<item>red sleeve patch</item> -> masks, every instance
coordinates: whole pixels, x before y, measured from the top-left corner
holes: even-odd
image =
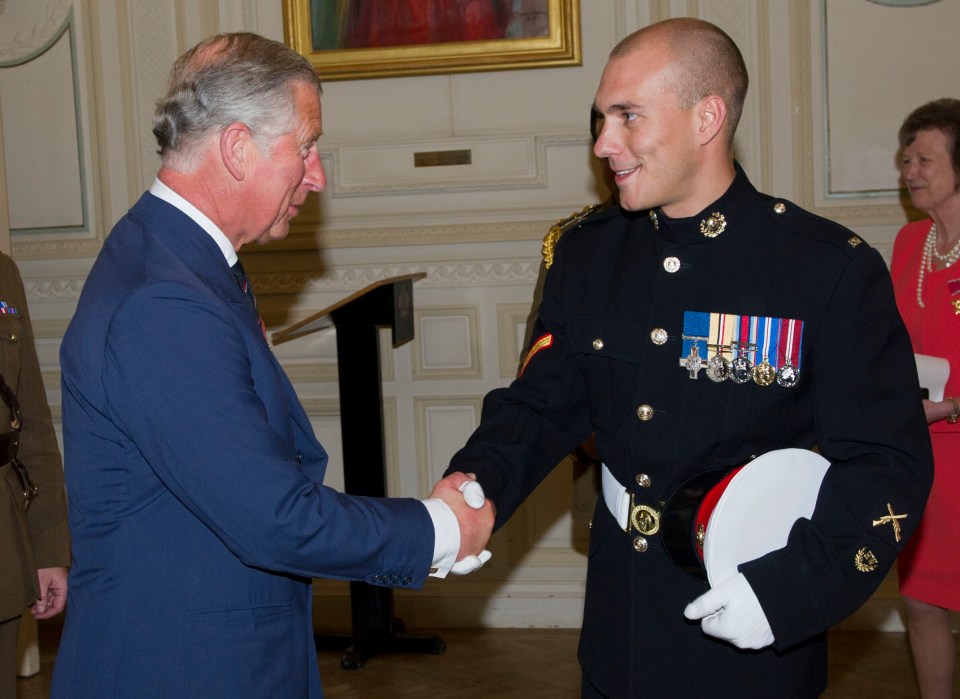
[[[553,335],[549,333],[539,338],[529,349],[523,363],[518,376],[522,376],[527,366],[533,357],[539,352],[551,346],[553,342]]]

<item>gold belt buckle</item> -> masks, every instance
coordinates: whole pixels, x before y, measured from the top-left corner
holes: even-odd
[[[655,509],[647,505],[635,503],[634,496],[631,492],[629,519],[627,530],[628,534],[631,527],[636,530],[639,534],[647,536],[655,534],[659,531],[660,521],[660,513]]]

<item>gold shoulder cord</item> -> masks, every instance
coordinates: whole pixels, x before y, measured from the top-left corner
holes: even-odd
[[[542,245],[542,254],[546,270],[550,268],[553,262],[553,254],[555,246],[562,234],[583,220],[600,207],[600,204],[593,204],[584,207],[581,211],[573,213],[568,217],[559,221],[552,226],[544,238]]]

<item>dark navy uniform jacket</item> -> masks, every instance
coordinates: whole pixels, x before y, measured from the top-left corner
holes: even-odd
[[[697,216],[676,221],[659,212],[635,214],[607,207],[564,234],[557,245],[523,373],[511,386],[491,392],[485,400],[481,424],[450,468],[474,473],[497,508],[497,526],[502,524],[561,458],[593,432],[601,459],[638,500],[657,508],[687,479],[707,469],[738,464],[776,448],[815,448],[831,463],[812,518],[797,520],[784,548],[740,566],[760,601],[777,640],[772,648],[747,652],[703,634],[698,623],[684,620],[683,607],[708,589],[707,583],[679,569],[665,553],[660,535],[649,536],[647,549],[640,553],[600,500],[592,524],[584,618],[579,658],[589,682],[608,696],[817,696],[826,686],[826,630],[856,610],[875,590],[920,519],[932,479],[932,459],[911,346],[896,307],[887,269],[880,255],[847,229],[757,191],[739,167],[729,191]],[[779,320],[775,334],[793,319],[796,385],[714,382],[699,370],[695,380],[682,362],[695,342],[703,360],[716,351],[697,337],[710,318]],[[757,365],[765,351],[762,331],[752,352]],[[783,357],[770,350],[769,362],[784,365]],[[636,486],[640,475],[649,477],[648,487]]]

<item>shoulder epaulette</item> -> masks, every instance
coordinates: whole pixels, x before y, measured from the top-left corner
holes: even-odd
[[[865,249],[869,247],[862,238],[837,222],[819,216],[783,199],[772,199],[768,205],[768,212],[781,223],[793,230],[815,239],[832,244],[836,247],[850,251],[860,248]]]
[[[597,210],[601,208],[602,204],[592,204],[584,207],[581,211],[573,213],[568,217],[557,222],[550,228],[543,240],[542,247],[542,254],[545,268],[549,269],[553,262],[553,254],[556,243],[565,232],[581,222]]]

